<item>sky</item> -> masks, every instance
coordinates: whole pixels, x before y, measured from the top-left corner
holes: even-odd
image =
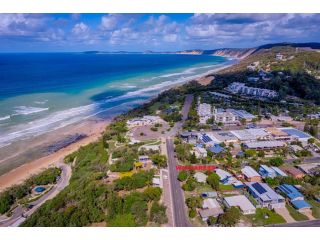
[[[0,14],[0,52],[47,52],[56,51],[60,52],[89,51],[95,50],[100,51],[171,51],[191,49],[205,49],[255,47],[264,44],[282,42],[317,42],[320,38],[320,14]]]

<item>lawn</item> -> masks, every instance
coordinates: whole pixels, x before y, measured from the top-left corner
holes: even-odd
[[[256,214],[252,215],[248,215],[249,220],[252,224],[254,226],[263,226],[273,224],[277,224],[286,223],[285,219],[281,216],[273,211],[265,208],[257,208],[256,210]]]
[[[220,192],[221,191],[234,190],[235,188],[231,185],[226,185],[220,184],[219,187]]]
[[[314,200],[309,200],[308,202],[311,206],[312,204],[312,214],[315,218],[320,219],[320,203],[319,203]]]
[[[292,217],[297,221],[302,221],[309,220],[307,216],[303,214],[298,211],[293,207],[290,205],[286,204],[286,207]]]

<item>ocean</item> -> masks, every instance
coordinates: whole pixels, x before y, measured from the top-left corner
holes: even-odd
[[[93,117],[108,118],[115,116],[141,104],[174,85],[183,83],[210,72],[232,62],[224,57],[200,55],[152,54],[121,54],[83,53],[14,53],[6,54],[2,53],[0,57],[0,148],[9,145],[14,142],[43,134]]]

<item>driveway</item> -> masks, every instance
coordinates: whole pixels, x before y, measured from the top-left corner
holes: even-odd
[[[291,223],[296,222],[291,216],[289,212],[286,207],[282,208],[276,208],[275,211],[277,213],[283,217],[286,221],[287,223]]]

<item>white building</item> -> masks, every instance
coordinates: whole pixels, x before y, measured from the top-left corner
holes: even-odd
[[[202,209],[200,211],[199,209],[199,214],[203,221],[207,221],[210,216],[217,217],[221,214],[224,213],[223,209],[222,209],[217,200],[212,198],[208,198],[203,201]]]
[[[199,147],[194,147],[193,149],[195,154],[197,158],[203,158],[207,157],[207,150],[205,148]]]
[[[204,103],[200,103],[200,100],[199,100],[197,112],[199,117],[199,122],[202,124],[206,124],[207,120],[211,118],[212,118],[212,106],[210,104]]]
[[[214,113],[214,119],[216,123],[230,124],[234,124],[238,123],[238,117],[234,114],[232,112],[228,112],[224,111],[226,112],[218,112]]]
[[[195,178],[197,182],[201,183],[205,183],[207,178],[207,175],[201,172],[198,172],[194,174],[194,178]]]
[[[259,88],[249,87],[244,84],[245,83],[236,82],[234,82],[228,86],[227,89],[229,91],[236,94],[242,94],[251,96],[260,97],[273,98],[278,97],[278,93],[277,92],[272,90]]]
[[[249,201],[247,197],[243,195],[236,195],[238,196],[225,197],[223,203],[229,208],[233,206],[238,207],[239,207],[241,211],[244,215],[255,214],[256,209],[253,204]]]
[[[143,126],[152,125],[158,123],[163,123],[164,121],[158,116],[153,116],[147,115],[141,118],[137,118],[131,119],[127,121],[127,126],[130,127],[134,127]]]

